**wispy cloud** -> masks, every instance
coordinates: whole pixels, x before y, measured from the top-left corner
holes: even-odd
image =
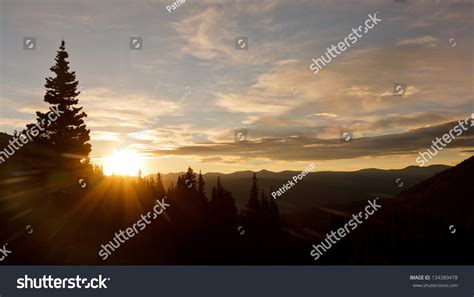
[[[447,132],[457,124],[457,122],[449,122],[439,125],[415,129],[408,132],[370,137],[355,138],[350,142],[344,142],[339,139],[324,139],[301,137],[275,138],[266,138],[256,141],[241,143],[228,143],[201,145],[182,147],[167,152],[155,151],[155,155],[166,155],[195,156],[206,155],[215,158],[225,156],[245,156],[245,158],[267,158],[273,160],[295,161],[312,160],[334,160],[367,157],[374,157],[400,155],[414,154],[431,146],[431,141]],[[474,146],[474,130],[467,130],[464,134],[449,144],[449,149],[464,149]]]
[[[397,42],[395,46],[416,46],[431,47],[435,47],[437,46],[439,41],[437,38],[430,36],[422,36],[424,37],[411,38],[402,40]]]
[[[159,126],[146,133],[131,146],[144,154],[157,153],[153,156],[179,156],[184,164],[189,157],[200,161],[253,166],[298,160],[331,160],[385,155],[388,163],[392,154],[412,154],[416,148],[422,148],[430,132],[474,109],[472,59],[473,4],[468,1],[432,2],[422,0],[397,6],[391,1],[343,1],[307,0],[289,1],[277,0],[245,1],[212,0],[190,1],[171,14],[165,9],[172,1],[103,2],[80,0],[73,4],[59,1],[37,2],[1,1],[2,19],[2,43],[0,47],[2,82],[0,89],[0,131],[11,132],[35,120],[35,110],[46,110],[43,85],[61,38],[65,38],[71,64],[83,89],[78,101],[88,115],[86,122],[91,131],[94,157],[106,155],[130,134],[142,130],[157,116],[161,119]],[[373,11],[380,11],[383,23],[315,75],[308,68],[312,58],[321,55],[332,44],[337,44]],[[34,52],[24,52],[20,47],[22,36],[38,37],[38,49]],[[232,144],[236,128],[248,128],[250,141],[244,145]],[[145,45],[143,51],[129,51],[128,44],[129,36],[143,36]],[[340,129],[351,129],[357,138],[347,146],[338,141]],[[235,50],[235,39],[239,36],[249,37],[249,50]],[[469,152],[472,141],[466,138],[451,146],[453,150]],[[408,86],[402,96],[393,96],[393,83],[404,83]],[[189,88],[193,92],[185,96]]]

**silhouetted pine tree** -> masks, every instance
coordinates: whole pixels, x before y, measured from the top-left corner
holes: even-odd
[[[168,187],[167,192],[166,190],[166,194],[168,197],[172,197],[174,193],[175,190],[174,185],[172,182]]]
[[[252,179],[252,184],[251,188],[249,192],[249,198],[243,212],[243,215],[247,224],[254,227],[258,224],[258,219],[260,207],[259,194],[259,190],[257,178],[255,173],[254,172]]]
[[[186,173],[184,177],[184,180],[185,186],[187,189],[194,190],[196,189],[196,175],[191,167],[188,167],[188,171]]]
[[[87,117],[86,112],[81,112],[82,107],[76,107],[78,101],[77,97],[81,93],[77,90],[78,82],[76,79],[75,72],[69,70],[68,54],[65,48],[65,43],[63,40],[55,58],[56,64],[49,69],[54,72],[55,76],[46,78],[46,93],[43,100],[48,103],[53,107],[57,107],[62,113],[55,121],[51,121],[48,117],[48,113],[37,112],[37,122],[45,129],[36,137],[40,142],[47,145],[53,152],[53,158],[57,159],[56,165],[61,169],[75,169],[84,167],[80,162],[80,158],[86,158],[86,164],[90,164],[88,156],[91,150],[89,131],[84,122],[84,118]],[[35,125],[31,124],[26,127],[31,128]]]
[[[93,175],[97,177],[103,178],[105,176],[103,170],[103,166],[96,165],[92,165],[92,167]]]
[[[222,260],[228,257],[228,252],[234,248],[235,248],[234,240],[237,235],[236,229],[237,227],[237,209],[235,205],[235,201],[231,193],[223,187],[219,176],[216,185],[213,189],[209,206],[208,226],[209,230],[208,256],[212,263],[222,263]]]
[[[217,233],[224,233],[233,234],[227,232],[232,232],[236,229],[237,215],[237,209],[235,205],[235,201],[230,191],[227,190],[223,187],[219,177],[218,176],[216,187],[213,187],[211,199],[209,209],[210,207],[210,217],[214,224],[213,224],[216,229]]]
[[[142,182],[142,173],[141,169],[139,169],[138,174],[138,181],[139,183]]]
[[[203,208],[205,208],[207,211],[208,204],[208,200],[206,196],[205,187],[205,182],[202,175],[201,171],[200,170],[198,177],[197,192],[198,190],[198,199],[200,202]]]
[[[166,192],[164,188],[161,176],[160,172],[159,174],[158,172],[157,177],[155,184],[157,194],[158,198],[163,197],[166,195]]]

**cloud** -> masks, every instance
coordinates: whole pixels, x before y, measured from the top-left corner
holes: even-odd
[[[271,69],[266,73],[259,76],[256,82],[248,88],[234,92],[224,93],[216,93],[216,105],[221,107],[228,111],[252,114],[253,113],[259,114],[274,115],[282,114],[288,112],[293,108],[308,100],[308,98],[304,93],[304,83],[308,82],[309,77],[308,72],[301,70],[305,68],[301,62],[297,60],[289,59],[285,60],[276,61]]]
[[[306,117],[316,116],[319,117],[325,117],[334,118],[338,117],[338,115],[330,113],[316,113],[308,115]]]
[[[217,7],[212,6],[200,13],[196,13],[185,19],[178,22],[173,23],[172,26],[176,31],[179,34],[186,40],[187,44],[182,50],[185,53],[201,59],[208,60],[213,59],[222,54],[230,55],[230,50],[229,46],[224,46],[224,39],[233,36],[229,27],[229,22],[226,21],[223,14]]]
[[[335,160],[365,157],[373,157],[399,155],[411,155],[430,147],[432,141],[446,133],[459,123],[455,121],[424,128],[420,128],[401,133],[369,137],[355,138],[350,142],[344,142],[339,139],[323,139],[303,137],[271,138],[265,138],[260,140],[240,143],[225,143],[180,147],[167,152],[155,151],[155,155],[206,156],[212,158],[234,156],[245,156],[246,159],[263,158],[274,160],[292,161],[315,160]],[[465,150],[474,147],[474,132],[470,128],[449,144],[446,149],[452,149]]]
[[[458,115],[455,115],[449,112],[444,113],[436,112],[417,112],[409,114],[401,115],[396,114],[388,115],[381,117],[372,122],[367,124],[364,128],[365,130],[374,131],[381,131],[389,129],[414,129],[418,127],[422,127],[428,125],[432,125],[444,123],[448,121],[451,121],[456,119]]]
[[[124,90],[114,90],[106,88],[88,88],[81,92],[79,96],[79,102],[87,112],[88,116],[88,125],[98,127],[106,125],[117,126],[130,126],[139,129],[143,129],[155,118],[162,115],[171,116],[178,116],[182,115],[180,105],[176,102],[160,98],[156,98],[147,93],[141,93]]]
[[[421,37],[406,39],[400,41],[396,43],[396,46],[419,46],[431,48],[429,47],[436,47],[440,41],[436,38],[431,36],[424,36],[422,37]]]
[[[92,140],[101,141],[111,141],[118,142],[122,141],[119,139],[119,133],[115,133],[107,131],[91,131],[90,136]]]

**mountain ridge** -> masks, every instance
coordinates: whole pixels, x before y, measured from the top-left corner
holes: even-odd
[[[290,190],[285,192],[283,196],[277,198],[277,202],[282,212],[295,212],[331,203],[343,203],[360,200],[368,199],[376,195],[383,197],[396,197],[402,190],[451,167],[444,165],[431,165],[426,167],[409,166],[403,169],[371,169],[348,172],[330,171],[311,172],[301,180]],[[251,186],[251,178],[254,172],[248,170],[228,174],[214,173],[206,173],[202,175],[205,181],[205,189],[209,196],[219,176],[223,185],[232,192],[238,208],[243,208],[248,198],[248,192]],[[300,173],[300,171],[291,171],[273,172],[260,170],[256,172],[260,189],[264,189],[268,196],[271,197],[271,187],[275,191],[294,176]],[[164,186],[168,188],[171,184],[176,184],[177,177],[184,173],[175,173],[161,174]],[[157,175],[147,175],[146,178],[155,178]],[[400,179],[398,185],[396,179]],[[399,186],[403,182],[403,188]]]

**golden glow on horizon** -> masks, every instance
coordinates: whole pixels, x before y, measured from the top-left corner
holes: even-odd
[[[128,150],[118,150],[120,151],[115,151],[112,155],[106,158],[104,164],[104,173],[107,175],[113,175],[111,174],[120,175],[137,176],[140,169],[142,165],[142,160],[136,152]]]
[[[201,170],[203,174],[211,172],[215,172],[226,174],[249,170],[257,172],[264,169],[275,172],[279,172],[288,170],[293,171],[300,171],[308,166],[309,162],[313,162],[317,165],[313,172],[328,171],[355,171],[370,168],[374,168],[386,170],[393,169],[401,169],[411,166],[419,166],[415,161],[417,155],[411,153],[411,155],[367,157],[339,160],[327,160],[291,161],[260,159],[256,162],[237,162],[233,163],[217,162],[203,162],[199,156],[181,156],[139,157],[139,165],[131,175],[136,176],[139,168],[143,171],[143,176],[159,172],[163,174],[181,172],[185,172],[189,166],[198,173]],[[468,153],[460,153],[450,149],[439,152],[435,161],[426,165],[446,165],[453,166],[458,164],[472,155]],[[104,166],[105,175],[111,175],[108,164],[111,157],[102,159],[95,159],[96,164]]]

